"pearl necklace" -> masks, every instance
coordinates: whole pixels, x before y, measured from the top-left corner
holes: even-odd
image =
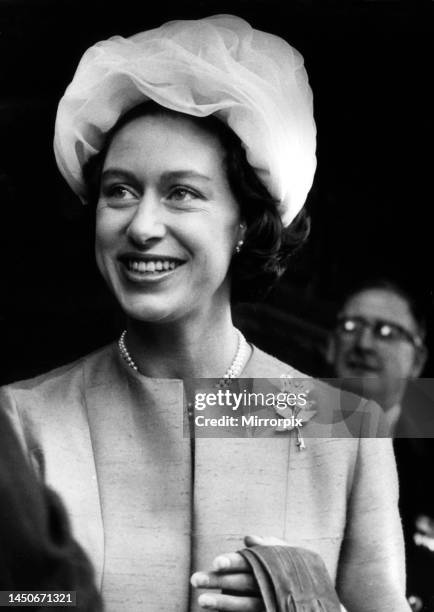
[[[242,333],[237,328],[236,330],[238,337],[238,345],[236,354],[232,363],[218,383],[218,387],[222,388],[230,384],[230,380],[238,377],[241,373],[247,360],[250,350],[248,343]],[[121,357],[125,360],[129,367],[138,372],[138,367],[132,358],[126,346],[125,339],[128,330],[124,330],[121,335],[118,342],[118,346]]]

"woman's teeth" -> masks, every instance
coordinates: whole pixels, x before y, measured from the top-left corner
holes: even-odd
[[[176,269],[174,268],[177,267],[177,263],[170,261],[161,260],[149,261],[131,261],[131,259],[128,263],[128,268],[133,271],[143,273],[145,272],[152,273],[170,270]]]

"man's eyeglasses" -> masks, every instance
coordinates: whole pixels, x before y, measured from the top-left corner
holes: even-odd
[[[337,323],[336,330],[340,335],[349,337],[358,335],[365,329],[369,329],[376,340],[379,341],[392,344],[397,342],[404,341],[408,342],[418,348],[422,346],[423,342],[420,336],[413,334],[399,325],[385,320],[376,319],[374,320],[368,320],[362,317],[340,317]]]

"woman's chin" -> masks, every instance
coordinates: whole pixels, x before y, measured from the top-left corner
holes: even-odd
[[[144,323],[155,323],[172,322],[183,317],[185,310],[181,304],[174,304],[166,299],[146,299],[139,302],[126,300],[121,300],[120,305],[127,318]]]
[[[177,318],[171,309],[165,308],[159,308],[155,307],[153,308],[148,307],[146,308],[128,308],[124,309],[124,312],[129,319],[132,319],[138,322],[147,323],[153,323],[168,322]]]

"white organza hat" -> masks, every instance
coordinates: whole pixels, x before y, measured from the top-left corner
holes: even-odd
[[[103,148],[107,134],[121,116],[133,107],[149,99],[169,109],[200,117],[214,115],[223,121],[238,135],[246,151],[247,159],[278,204],[284,225],[288,225],[302,208],[312,183],[316,165],[316,131],[313,115],[312,94],[301,55],[280,37],[253,29],[244,19],[229,15],[218,15],[198,20],[171,21],[158,28],[140,33],[128,38],[116,36],[96,44],[85,52],[74,76],[59,104],[56,121],[54,144],[55,156],[60,170],[73,190],[85,201],[86,191],[82,170],[85,163]]]

